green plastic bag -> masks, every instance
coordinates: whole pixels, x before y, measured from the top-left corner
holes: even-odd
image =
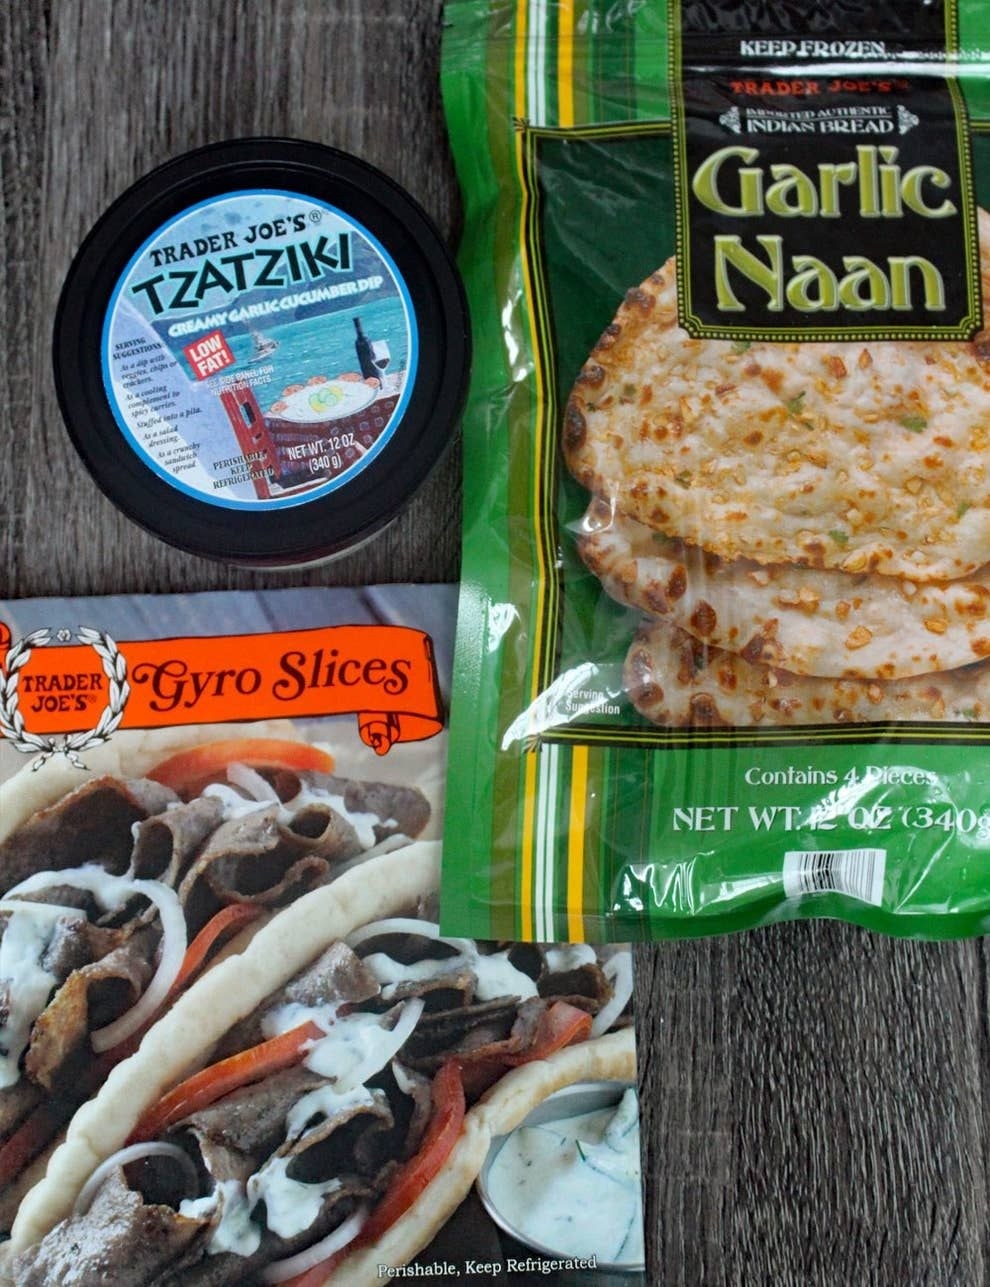
[[[980,0],[898,4],[629,0],[605,4],[455,0],[447,5],[442,87],[466,211],[461,263],[471,297],[477,356],[465,426],[464,545],[447,807],[443,913],[447,932],[540,940],[652,939],[718,933],[796,917],[838,917],[891,933],[935,938],[982,933],[990,923],[990,431],[990,338],[984,330],[980,231],[989,257],[990,81],[990,9]]]

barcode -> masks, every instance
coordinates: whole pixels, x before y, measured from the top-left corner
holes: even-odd
[[[785,894],[790,898],[819,893],[841,893],[876,906],[881,904],[885,870],[886,850],[877,848],[857,848],[841,851],[789,851],[784,854],[783,881]]]

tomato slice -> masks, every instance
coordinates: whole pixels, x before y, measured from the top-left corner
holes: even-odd
[[[133,1143],[152,1139],[177,1121],[210,1105],[233,1091],[301,1061],[312,1043],[327,1035],[315,1022],[308,1021],[272,1039],[227,1058],[194,1074],[168,1092],[139,1121],[128,1142]]]
[[[526,1050],[501,1057],[502,1061],[509,1066],[517,1066],[545,1058],[569,1045],[586,1040],[590,1036],[592,1025],[591,1015],[567,1002],[557,1000],[540,1015],[532,1043]]]
[[[0,1176],[10,1181],[21,1173],[31,1162],[55,1137],[72,1114],[72,1106],[64,1104],[60,1106],[41,1103],[0,1146]]]
[[[361,1240],[373,1241],[390,1227],[413,1203],[442,1168],[459,1136],[466,1110],[465,1097],[459,1069],[455,1061],[449,1061],[442,1066],[433,1079],[431,1093],[433,1113],[421,1145],[415,1156],[402,1166],[393,1179],[362,1230]]]
[[[209,952],[224,935],[249,923],[260,915],[263,909],[258,904],[234,902],[228,905],[215,914],[199,932],[187,949],[182,964],[170,991],[168,999],[173,999],[202,967]]]
[[[445,1165],[460,1134],[466,1110],[465,1096],[458,1064],[452,1060],[444,1064],[434,1076],[431,1089],[433,1110],[429,1124],[417,1153],[399,1169],[359,1234],[349,1245],[322,1262],[286,1282],[282,1287],[323,1287],[329,1274],[356,1250],[377,1240],[407,1211]]]
[[[181,751],[164,760],[148,773],[147,777],[166,785],[187,798],[197,795],[211,781],[225,780],[227,767],[233,763],[241,763],[256,769],[281,769],[300,772],[311,771],[328,773],[333,771],[335,762],[331,753],[306,743],[287,739],[265,738],[232,738],[210,742]]]

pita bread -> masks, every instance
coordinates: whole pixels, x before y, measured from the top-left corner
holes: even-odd
[[[804,676],[746,661],[743,657],[705,644],[663,621],[646,624],[638,633],[627,656],[624,671],[625,688],[637,710],[655,724],[667,727],[712,726],[783,726],[811,724],[902,721],[989,722],[990,718],[990,663],[889,682]]]
[[[678,324],[675,265],[672,259],[628,295],[582,369],[568,402],[563,433],[564,456],[577,481],[641,523],[727,559],[745,558],[764,564],[794,563],[856,574],[874,572],[924,582],[952,580],[972,574],[990,560],[990,351],[986,334],[972,341],[780,343],[692,339]],[[990,301],[990,214],[979,212],[985,309]]]
[[[592,502],[579,528],[578,549],[586,565],[599,577],[607,593],[620,602],[666,620],[712,646],[735,651],[745,658],[805,675],[890,679],[953,669],[990,657],[990,567],[984,565],[975,576],[957,582],[920,584],[899,578],[803,568],[794,564],[761,564],[743,560],[728,562],[682,542],[667,539],[597,499]]]
[[[401,1219],[395,1223],[375,1245],[359,1251],[347,1259],[333,1274],[332,1287],[368,1287],[381,1280],[379,1266],[402,1266],[423,1250],[470,1192],[494,1139],[515,1129],[536,1106],[558,1090],[579,1082],[610,1080],[636,1082],[636,1050],[633,1030],[629,1028],[560,1051],[546,1059],[515,1069],[494,1086],[466,1116],[462,1133],[448,1164]]]
[[[440,842],[415,842],[405,848],[378,856],[300,899],[265,924],[243,954],[225,960],[196,982],[148,1032],[137,1052],[114,1068],[96,1096],[76,1112],[43,1180],[23,1199],[9,1240],[15,1254],[39,1239],[69,1212],[88,1175],[100,1162],[122,1147],[141,1116],[170,1087],[206,1064],[214,1046],[235,1022],[251,1013],[271,992],[295,976],[328,943],[349,933],[354,927],[415,905],[419,897],[439,888]]]
[[[8,1260],[40,1239],[71,1211],[74,1201],[92,1170],[123,1145],[144,1112],[171,1086],[208,1062],[211,1050],[233,1024],[256,1009],[272,991],[289,981],[329,943],[363,924],[404,911],[439,888],[440,843],[416,842],[402,850],[381,855],[293,904],[262,929],[242,956],[224,962],[192,987],[148,1033],[137,1053],[114,1069],[97,1096],[76,1114],[44,1177],[24,1199],[3,1257]],[[586,1080],[636,1081],[636,1060],[634,1032],[629,1027],[509,1071],[466,1115],[461,1135],[445,1167],[378,1243],[357,1251],[335,1270],[332,1284],[370,1284],[380,1280],[379,1265],[404,1265],[427,1245],[471,1189],[494,1138],[514,1128],[540,1102],[558,1089]]]

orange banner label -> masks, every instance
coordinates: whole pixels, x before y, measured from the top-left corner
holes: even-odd
[[[72,631],[37,630],[15,642],[0,622],[3,674],[0,690],[0,732],[25,751],[62,751],[51,734],[67,734],[75,749],[83,749],[87,734],[100,730],[99,741],[118,727],[141,728],[286,717],[356,714],[362,738],[381,755],[396,741],[416,741],[436,735],[444,722],[431,638],[420,630],[397,626],[341,626],[273,633],[116,642],[95,628]]]

